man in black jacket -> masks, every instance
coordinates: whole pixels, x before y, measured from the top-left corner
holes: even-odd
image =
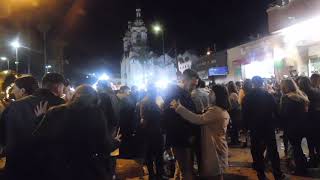
[[[263,79],[258,76],[252,77],[253,89],[249,94],[244,97],[242,109],[243,116],[246,126],[250,131],[251,141],[251,150],[253,161],[253,165],[258,175],[259,180],[266,180],[264,162],[264,152],[266,147],[272,163],[273,173],[276,180],[281,180],[287,178],[282,172],[280,168],[280,161],[275,134],[274,122],[273,121],[274,117],[277,113],[277,107],[273,96],[263,89]]]
[[[111,83],[105,80],[100,80],[97,85],[97,89],[99,97],[99,106],[104,113],[107,121],[109,135],[112,136],[116,134],[114,133],[117,133],[119,127],[120,113],[120,105],[119,100],[115,93],[114,92],[111,87]],[[107,159],[106,163],[110,163],[108,165],[111,171],[112,177],[114,179],[116,179],[116,157],[109,157],[111,158]]]
[[[0,139],[4,139],[3,143],[6,148],[6,155],[7,159],[6,164],[6,175],[9,180],[34,179],[39,179],[39,175],[41,171],[41,164],[38,164],[38,154],[37,149],[34,145],[35,143],[35,139],[32,134],[39,122],[39,118],[35,115],[35,109],[40,103],[47,102],[48,107],[59,105],[64,103],[64,99],[60,98],[63,94],[64,82],[64,78],[62,75],[55,73],[49,73],[44,76],[42,80],[42,88],[36,90],[33,95],[25,97],[14,102],[8,107],[7,111],[2,118],[4,120],[5,130],[4,137]]]
[[[172,100],[179,100],[182,105],[192,111],[196,113],[196,108],[192,100],[191,96],[191,92],[198,83],[198,77],[197,73],[189,69],[183,73],[183,78],[181,86],[174,86],[169,89],[169,93],[166,98],[165,105],[164,116],[166,136],[167,137],[166,141],[166,147],[172,147],[178,166],[178,171],[176,171],[176,176],[180,175],[180,179],[194,179],[193,168],[193,149],[196,143],[197,132],[199,134],[199,127],[190,123],[184,119],[169,107]]]

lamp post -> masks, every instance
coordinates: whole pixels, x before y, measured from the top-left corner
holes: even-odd
[[[161,33],[162,37],[162,48],[164,60],[164,67],[166,62],[165,53],[165,43],[164,34],[164,30],[161,25],[158,24],[153,26],[153,31],[154,29],[155,34],[157,34]]]
[[[15,60],[16,67],[16,71],[18,74],[19,66],[18,51],[18,50],[21,46],[21,45],[18,39],[17,39],[13,41],[12,41],[10,45],[15,49],[16,61]]]
[[[6,57],[1,57],[0,59],[3,61],[7,61],[7,70],[11,69],[10,68],[10,63],[8,58]]]

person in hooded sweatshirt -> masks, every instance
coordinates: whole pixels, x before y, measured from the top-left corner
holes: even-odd
[[[303,126],[307,119],[307,114],[309,103],[308,97],[299,89],[295,82],[291,79],[284,79],[281,83],[281,88],[283,95],[281,99],[280,112],[281,117],[283,122],[283,126],[290,143],[293,149],[294,159],[296,167],[295,172],[297,174],[306,174],[307,160],[302,150],[301,143],[302,140],[305,136],[305,129]]]

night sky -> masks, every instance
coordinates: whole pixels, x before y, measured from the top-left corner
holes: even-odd
[[[273,0],[198,0],[194,1],[188,0],[86,0],[83,4],[83,13],[77,17],[76,25],[69,31],[67,36],[69,42],[66,51],[66,55],[70,61],[74,73],[83,72],[90,72],[106,70],[111,73],[116,73],[120,72],[120,62],[122,55],[122,39],[127,27],[127,22],[135,20],[135,8],[142,8],[142,15],[148,29],[150,30],[152,23],[159,22],[165,26],[166,50],[168,51],[176,46],[179,52],[190,49],[195,50],[200,53],[204,53],[207,48],[216,44],[217,50],[221,50],[226,48],[235,46],[244,42],[248,41],[250,35],[263,34],[267,34],[267,18],[266,9]],[[161,50],[161,38],[149,32],[149,44],[152,50],[159,53]]]

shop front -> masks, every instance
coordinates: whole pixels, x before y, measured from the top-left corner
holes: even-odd
[[[274,38],[270,36],[242,45],[240,52],[242,55],[241,59],[237,59],[232,61],[233,72],[235,77],[241,77],[241,80],[250,79],[255,76],[260,76],[264,78],[274,78],[277,74],[278,70],[277,63],[275,60],[275,55],[273,46],[273,42]]]
[[[316,16],[307,20],[283,29],[275,33],[282,37],[284,44],[284,50],[286,54],[286,58],[293,62],[296,67],[297,74],[306,76],[310,76],[314,73],[320,73],[320,16]]]

